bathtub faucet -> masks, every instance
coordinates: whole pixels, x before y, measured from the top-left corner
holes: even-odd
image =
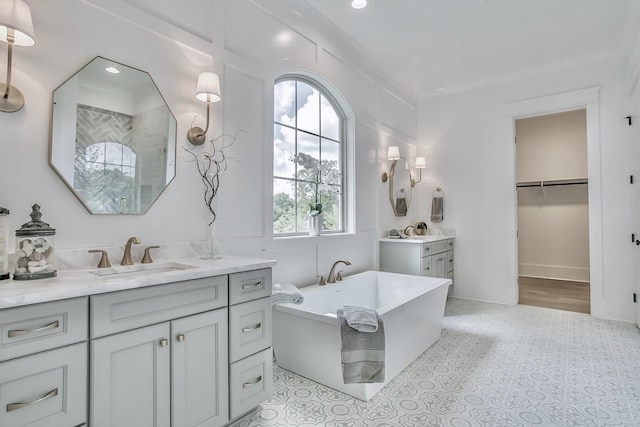
[[[351,265],[350,261],[344,260],[338,260],[332,265],[327,281],[327,283],[336,283],[336,276],[334,273],[335,268],[339,263],[343,263],[346,265]]]

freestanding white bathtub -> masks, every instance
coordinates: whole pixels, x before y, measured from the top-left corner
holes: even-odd
[[[277,363],[280,367],[365,401],[370,399],[414,360],[440,338],[447,293],[451,280],[447,279],[373,271],[369,271],[346,277],[343,281],[323,286],[315,285],[299,289],[304,295],[304,304],[296,305],[288,303],[275,305],[273,309],[273,342]],[[341,341],[336,314],[336,310],[348,304],[354,304],[375,308],[383,319],[385,335],[385,383],[343,384],[341,364]]]

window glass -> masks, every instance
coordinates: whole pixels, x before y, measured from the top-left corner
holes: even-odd
[[[287,235],[304,234],[308,232],[308,218],[313,206],[322,205],[323,224],[322,232],[327,233],[344,231],[344,148],[343,130],[344,126],[344,115],[332,99],[331,95],[318,84],[305,77],[286,77],[274,84],[273,197],[273,230],[275,235]]]

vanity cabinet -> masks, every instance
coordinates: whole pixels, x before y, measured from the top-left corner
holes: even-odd
[[[83,425],[87,419],[87,317],[88,305],[86,296],[67,300],[32,305],[24,307],[0,310],[0,426],[65,427]]]
[[[439,240],[426,241],[407,239],[382,239],[379,243],[379,271],[384,271],[407,274],[453,279],[454,265],[454,238],[444,238]]]
[[[227,290],[227,275],[146,288],[116,292],[91,297],[92,316],[90,421],[93,427],[127,425],[172,426],[222,426],[228,421]]]
[[[231,260],[227,271],[206,277],[145,286],[94,294],[90,288],[81,296],[56,301],[21,305],[0,309],[0,427],[156,426],[175,427],[216,427],[234,423],[272,395],[272,365],[271,268],[259,268],[254,261]],[[101,285],[123,285],[111,279]],[[241,267],[246,262],[254,266],[252,271]],[[259,261],[260,267],[268,263]]]

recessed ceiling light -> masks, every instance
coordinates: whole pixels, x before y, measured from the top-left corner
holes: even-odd
[[[367,6],[367,0],[352,0],[351,4],[352,8],[357,9],[362,9]]]
[[[117,68],[113,66],[110,66],[105,68],[106,71],[113,74],[118,74],[120,72]]]

